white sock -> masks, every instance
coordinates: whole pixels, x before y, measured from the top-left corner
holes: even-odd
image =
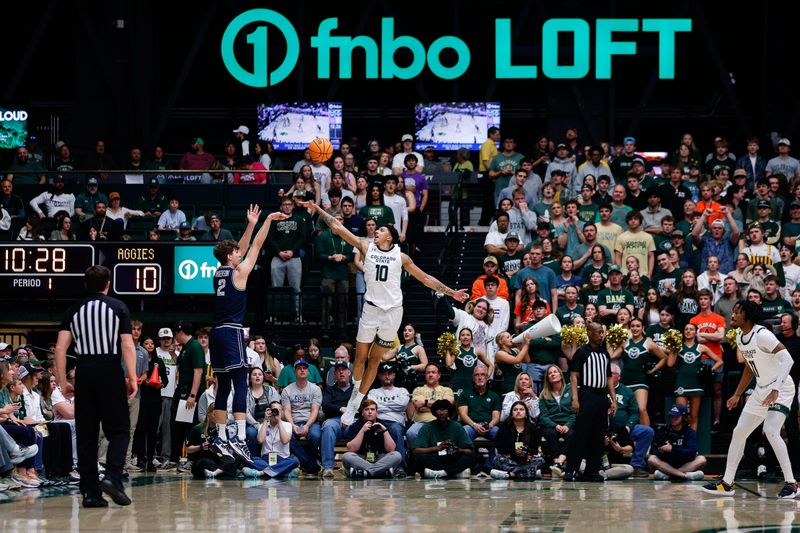
[[[240,441],[244,442],[246,438],[246,420],[236,420],[237,432],[237,436]]]
[[[227,433],[226,424],[216,424],[218,433],[218,437],[223,441],[227,442],[228,441],[228,437]]]

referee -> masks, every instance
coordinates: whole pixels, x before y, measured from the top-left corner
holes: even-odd
[[[577,349],[569,362],[571,388],[573,392],[572,409],[577,415],[574,431],[567,457],[567,470],[565,480],[576,480],[582,459],[586,458],[587,461],[583,479],[590,481],[601,481],[605,479],[600,475],[601,461],[609,418],[614,416],[617,410],[616,393],[610,379],[611,374],[610,357],[604,346],[604,331],[600,322],[587,323],[588,344]],[[609,410],[609,397],[611,401]]]
[[[75,413],[78,466],[84,507],[107,507],[108,503],[102,496],[101,491],[107,493],[117,505],[129,505],[131,501],[125,492],[122,483],[122,473],[129,440],[129,419],[127,399],[131,398],[138,392],[135,368],[136,357],[132,334],[132,325],[127,305],[107,295],[110,283],[110,270],[96,264],[85,271],[85,285],[89,295],[69,308],[60,327],[55,350],[55,363],[57,379],[62,389],[69,387],[66,380],[66,351],[74,341],[77,360],[75,375],[76,390]],[[105,437],[109,440],[105,479],[99,482],[97,469],[99,428],[102,422]],[[124,360],[128,378],[122,373],[121,356]]]

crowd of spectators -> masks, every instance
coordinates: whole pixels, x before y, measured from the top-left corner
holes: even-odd
[[[575,417],[562,341],[558,334],[516,344],[510,338],[554,314],[563,325],[621,324],[630,334],[620,346],[607,346],[615,363],[611,373],[618,404],[606,440],[606,479],[625,477],[696,478],[705,461],[697,449],[697,432],[719,431],[723,423],[722,400],[728,376],[742,364],[725,338],[733,304],[742,297],[759,303],[764,317],[792,353],[797,353],[800,298],[797,238],[800,234],[800,161],[790,156],[791,141],[779,139],[774,156],[761,149],[758,139],[748,139],[741,157],[732,155],[727,139],[715,138],[711,152],[704,156],[688,133],[669,157],[655,163],[639,155],[634,137],[615,145],[583,146],[572,128],[558,144],[542,136],[529,158],[517,151],[516,139],[492,127],[476,161],[483,202],[480,225],[487,227],[482,273],[472,285],[472,300],[459,310],[440,298],[438,311],[454,325],[458,348],[443,354],[426,353],[411,324],[401,331],[391,365],[383,366],[356,425],[345,429],[337,421],[351,389],[348,345],[339,346],[333,368],[323,369],[318,342],[296,348],[282,367],[273,348],[260,338],[253,338],[248,445],[260,461],[243,471],[251,476],[290,476],[298,466],[306,474],[332,477],[335,442],[346,442],[345,469],[349,476],[403,475],[411,470],[428,477],[469,475],[467,471],[502,478],[533,478],[549,470],[554,477],[564,473]],[[428,182],[423,173],[442,164],[431,151],[415,154],[411,135],[404,135],[396,147],[370,141],[365,152],[346,144],[327,166],[311,161],[308,153],[294,165],[294,185],[282,192],[279,209],[291,217],[274,225],[267,240],[272,284],[300,290],[304,261],[315,261],[322,273],[323,327],[343,330],[347,319],[346,294],[364,287],[361,258],[298,203],[312,198],[366,240],[383,224],[395,224],[403,246],[416,254],[428,203]],[[3,216],[27,217],[28,209],[12,187],[27,177],[49,189],[28,202],[37,215],[27,218],[18,238],[43,238],[41,221],[49,221],[51,238],[80,238],[121,239],[129,217],[151,216],[160,236],[169,230],[178,240],[202,218],[209,241],[228,238],[219,214],[209,213],[190,222],[181,210],[179,194],[167,199],[158,180],[148,181],[135,210],[121,207],[119,195],[98,193],[99,178],[89,177],[78,197],[63,192],[65,180],[37,175],[28,148],[21,148],[2,185]],[[201,379],[196,428],[175,429],[174,376],[190,372],[177,383],[184,388],[208,362],[184,358],[185,339],[162,327],[158,341],[139,339],[143,381],[158,380],[156,390],[143,389],[129,470],[176,469],[185,434],[195,477],[236,475],[207,450],[206,439],[214,428],[205,422],[215,391],[213,375]],[[219,162],[205,150],[200,138],[179,165],[233,183],[264,183],[267,172],[241,177],[253,168],[274,169],[278,156],[260,142],[253,143],[249,161],[239,159],[244,138],[230,144]],[[13,355],[2,386],[11,396],[0,407],[11,424],[26,423],[13,409],[13,396],[37,389],[38,367],[27,368],[28,383],[14,381],[22,371]],[[11,436],[22,447],[6,449],[13,461],[38,446],[34,437]],[[673,327],[684,335],[679,350],[666,349],[663,334]],[[35,480],[40,467],[16,467],[13,480]],[[99,147],[90,169],[114,169]],[[474,170],[468,154],[460,150],[453,170]],[[68,146],[58,148],[58,169],[72,165]],[[788,417],[787,434],[797,442],[797,417]],[[703,396],[712,402],[708,420],[700,417]],[[192,332],[207,353],[207,330]],[[59,437],[57,453],[66,456],[67,440]],[[131,151],[131,164],[151,166]],[[74,466],[61,464],[56,478]]]

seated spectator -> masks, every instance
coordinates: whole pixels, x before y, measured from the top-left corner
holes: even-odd
[[[240,172],[233,173],[233,184],[266,184],[268,174],[264,171],[269,170],[259,161],[253,161],[245,160],[239,167]]]
[[[69,145],[63,141],[58,141],[56,144],[56,159],[51,169],[60,172],[69,173],[78,168],[78,165],[72,157],[72,153],[70,152]],[[42,180],[40,183],[44,183]]]
[[[86,190],[80,193],[75,200],[75,213],[81,222],[84,222],[96,214],[96,205],[101,202],[106,208],[109,204],[107,196],[103,193],[98,191],[98,180],[94,177],[89,177],[86,183]]]
[[[510,417],[501,425],[496,438],[496,454],[491,465],[490,476],[495,479],[534,479],[541,478],[541,468],[544,464],[544,460],[539,452],[541,438],[536,426],[531,420],[527,404],[522,401],[515,401],[510,407]]]
[[[114,159],[111,155],[106,153],[106,146],[104,140],[98,139],[95,144],[95,151],[86,157],[83,162],[83,168],[89,170],[114,170],[119,168]],[[102,174],[106,176],[108,174]]]
[[[331,479],[334,475],[333,471],[335,455],[334,450],[336,441],[344,437],[348,428],[341,423],[341,416],[346,410],[353,388],[351,381],[351,371],[348,363],[344,361],[336,362],[334,367],[336,380],[333,386],[326,387],[322,395],[322,408],[325,418],[321,432],[321,441],[322,477]]]
[[[336,365],[341,362],[346,363],[352,374],[352,366],[350,359],[350,355],[347,347],[341,345],[334,350],[334,360],[330,367],[325,375],[325,386],[330,387],[336,383]],[[350,381],[352,384],[352,376],[351,374]]]
[[[111,192],[108,196],[110,202],[106,212],[106,216],[111,219],[121,221],[123,225],[123,229],[127,228],[128,219],[135,216],[145,216],[144,211],[134,210],[130,209],[121,205],[121,198],[119,192]]]
[[[523,268],[523,262],[524,254],[523,249],[520,245],[520,236],[515,232],[509,232],[506,236],[504,243],[507,251],[498,258],[499,268],[499,273],[502,277],[509,278],[516,274],[519,270]]]
[[[212,214],[209,220],[210,229],[200,237],[200,241],[212,241],[217,242],[227,240],[234,240],[233,234],[229,230],[222,228],[222,221],[218,214]]]
[[[49,240],[54,241],[72,241],[76,240],[76,236],[72,229],[73,224],[72,220],[66,211],[59,211],[55,217],[55,229],[52,230],[50,234]]]
[[[63,175],[56,175],[53,179],[53,183],[48,187],[48,191],[43,192],[31,200],[29,204],[40,219],[49,218],[55,218],[56,213],[62,211],[66,211],[71,218],[75,212],[75,196],[69,192],[65,192],[65,181]],[[42,211],[40,205],[45,205],[45,211]]]
[[[0,361],[0,426],[3,430],[3,435],[8,434],[14,442],[5,445],[10,461],[16,468],[10,478],[11,483],[24,488],[37,488],[40,484],[35,467],[37,462],[41,468],[42,449],[36,442],[42,443],[43,439],[37,435],[33,427],[25,425],[17,415],[21,414],[18,406],[11,400],[11,388],[16,387],[23,387],[21,381],[13,374],[10,363],[6,361]],[[20,392],[14,392],[16,396]]]
[[[146,162],[143,166],[143,170],[158,170],[163,171],[171,169],[164,157],[164,149],[160,146],[156,146],[153,151],[153,158]]]
[[[94,207],[94,216],[84,222],[82,228],[84,240],[118,241],[122,239],[122,223],[111,219],[106,216],[107,203],[99,200]],[[91,232],[95,232],[94,238],[92,238]]]
[[[496,393],[488,389],[488,382],[489,374],[487,368],[479,365],[473,369],[473,386],[471,390],[464,390],[458,398],[458,411],[459,417],[470,440],[475,444],[475,439],[481,437],[493,443],[499,430],[500,416],[502,405],[500,398]],[[485,465],[485,469],[490,469],[495,455],[494,446],[490,444],[490,452]]]
[[[216,453],[211,450],[209,443],[214,439],[217,430],[213,418],[214,407],[212,402],[209,407],[205,421],[194,426],[190,431],[186,440],[188,460],[191,461],[191,470],[194,479],[213,479],[218,477],[235,478],[236,474],[236,462],[223,462]]]
[[[540,412],[539,421],[543,436],[548,444],[549,456],[554,459],[550,469],[554,477],[562,477],[565,466],[566,456],[576,419],[575,414],[572,410],[572,394],[570,385],[565,383],[562,370],[556,365],[551,365],[546,369],[544,386],[541,393],[539,403]]]
[[[259,366],[250,369],[249,376],[249,384],[247,396],[246,426],[246,441],[251,452],[252,457],[256,457],[260,455],[257,443],[257,435],[259,427],[264,421],[269,405],[273,403],[280,403],[280,395],[274,388],[264,383],[264,370]]]
[[[509,300],[509,290],[507,280],[498,274],[498,259],[493,255],[488,255],[483,262],[483,269],[484,273],[476,278],[472,285],[471,292],[471,299],[476,299],[486,296],[486,291],[484,282],[487,277],[492,277],[498,280],[497,296]]]
[[[22,382],[16,390],[12,389],[12,400],[14,400],[13,393],[21,395],[23,403],[20,408],[20,418],[25,424],[36,426],[42,424],[46,424],[48,436],[44,439],[43,458],[44,468],[48,476],[54,478],[66,477],[73,469],[74,463],[71,431],[67,424],[48,422],[45,419],[41,410],[41,397],[36,388],[41,377],[42,371],[41,367],[35,367],[28,362],[20,367],[18,375]]]
[[[319,387],[309,381],[309,363],[301,359],[293,363],[295,382],[286,386],[281,394],[281,400],[285,419],[292,424],[293,433],[290,446],[292,454],[297,457],[303,470],[306,474],[315,475],[319,472],[320,467],[316,459],[320,444],[321,430],[318,422],[319,412],[322,401],[322,393]],[[308,451],[300,441],[301,437],[307,439]]]
[[[137,202],[137,210],[143,212],[145,216],[155,217],[157,219],[169,208],[167,196],[160,192],[160,186],[157,177],[152,177],[147,180],[147,190],[144,194],[140,196]]]
[[[25,215],[25,206],[21,197],[13,193],[13,182],[4,178],[0,183],[0,207],[6,211],[12,219],[26,216]]]
[[[285,365],[281,370],[275,385],[279,391],[295,381],[297,377],[292,365]],[[308,379],[311,383],[318,385],[324,383],[323,379],[316,365],[310,364]],[[306,350],[302,345],[298,344],[292,348],[293,357],[292,362],[303,360],[308,362]]]
[[[179,167],[182,170],[207,170],[214,164],[215,160],[214,156],[204,150],[204,139],[197,137],[193,139],[191,146],[191,151],[185,153],[180,162]]]
[[[258,426],[257,441],[260,446],[260,452],[253,457],[254,467],[242,469],[247,477],[257,477],[264,476],[272,478],[285,477],[292,477],[296,475],[295,471],[300,464],[297,458],[291,455],[290,448],[292,437],[292,424],[281,419],[281,403],[277,401],[271,401],[268,407],[264,421]]]
[[[610,461],[614,466],[623,465],[630,467],[621,469],[610,473],[606,470],[605,479],[622,479],[631,476],[635,478],[645,478],[649,477],[646,460],[654,435],[654,431],[651,427],[640,423],[640,408],[633,391],[628,387],[620,382],[621,369],[618,363],[611,363],[611,381],[616,390],[617,412],[610,422],[610,432],[618,438],[609,440],[606,445],[610,450]]]
[[[538,288],[538,284],[537,280],[531,277],[524,280],[522,284],[522,293],[518,299],[514,310],[515,320],[515,331],[521,331],[529,327],[529,323],[534,319],[533,309],[536,302],[540,302],[544,303],[545,315],[550,314],[550,308],[548,302],[541,297]]]
[[[169,208],[161,214],[157,223],[157,227],[161,230],[170,230],[177,233],[181,223],[186,221],[186,216],[184,212],[179,209],[179,199],[174,196],[170,197],[168,202]]]
[[[400,464],[395,467],[395,476],[399,478],[405,477],[405,429],[410,398],[409,392],[404,387],[395,387],[394,382],[396,373],[395,366],[389,363],[382,363],[378,371],[378,378],[382,387],[371,389],[366,399],[376,402],[378,420],[389,432],[396,447],[396,451],[400,454],[401,460]]]
[[[540,413],[539,399],[533,389],[533,381],[529,373],[523,371],[517,374],[514,384],[514,389],[503,396],[503,401],[501,413],[501,422],[505,421],[511,415],[511,407],[515,402],[522,401],[528,409],[528,415],[532,423],[537,424]]]
[[[456,409],[448,399],[438,399],[431,406],[431,411],[434,415],[434,420],[423,425],[415,439],[413,452],[416,471],[424,478],[441,478],[450,477],[467,478],[471,476],[471,469],[478,467],[479,457],[475,452],[471,441],[462,425],[450,419]]]
[[[20,241],[38,241],[45,240],[43,233],[43,226],[35,215],[32,215],[27,217],[25,224],[21,227],[16,239]]]
[[[16,149],[16,157],[8,169],[5,179],[7,181],[25,185],[30,184],[46,184],[46,178],[44,174],[44,170],[40,163],[30,157],[30,153],[26,147],[21,146]]]
[[[177,241],[197,241],[196,237],[192,235],[192,229],[190,224],[187,220],[180,223],[178,229],[178,233],[175,239]]]
[[[687,424],[688,409],[685,405],[676,403],[669,411],[669,425],[659,431],[654,440],[655,449],[648,459],[648,464],[654,471],[654,479],[663,481],[672,479],[687,480],[700,480],[704,478],[704,474],[700,469],[706,465],[706,458],[697,452],[697,441],[696,432]]]
[[[378,405],[372,400],[366,399],[361,402],[360,411],[361,419],[351,427],[349,433],[356,433],[347,444],[348,451],[342,457],[343,467],[349,478],[367,478],[394,477],[397,469],[402,467],[403,459],[401,454],[396,449],[396,444],[390,432],[377,418],[378,414]]]
[[[440,399],[444,399],[454,404],[455,398],[453,391],[448,387],[440,385],[441,372],[439,366],[435,363],[430,362],[425,366],[425,384],[414,389],[412,393],[412,400],[409,409],[409,414],[412,418],[413,423],[407,430],[406,435],[409,446],[413,448],[416,437],[425,423],[432,422],[436,418],[431,409],[431,404]]]

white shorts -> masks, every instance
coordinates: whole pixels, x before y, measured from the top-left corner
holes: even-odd
[[[789,375],[779,390],[779,396],[775,403],[771,406],[762,405],[763,401],[773,389],[772,385],[764,388],[756,386],[749,398],[745,404],[743,411],[765,419],[768,411],[778,411],[783,413],[788,416],[795,393],[795,388],[793,380]]]
[[[365,301],[363,308],[361,318],[360,318],[356,340],[361,343],[368,343],[377,342],[381,345],[389,348],[393,346],[402,322],[403,312],[403,307],[396,307],[386,310],[384,310]]]

